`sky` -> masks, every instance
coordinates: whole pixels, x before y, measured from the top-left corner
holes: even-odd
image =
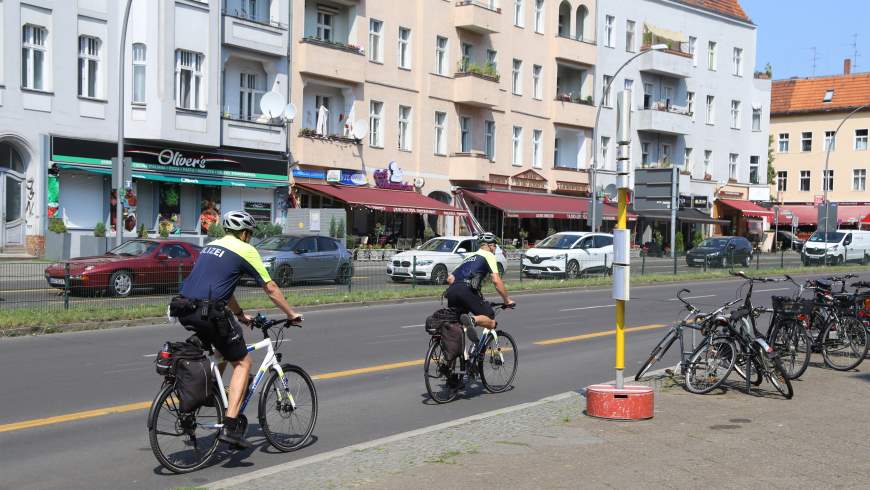
[[[854,52],[853,41],[856,33],[858,50],[857,71],[853,60],[853,71],[870,72],[870,31],[867,27],[870,19],[870,0],[740,0],[741,5],[758,28],[757,55],[757,70],[761,70],[768,61],[772,65],[774,79],[813,76],[813,47],[817,48],[815,76],[842,74],[844,58],[852,58]]]

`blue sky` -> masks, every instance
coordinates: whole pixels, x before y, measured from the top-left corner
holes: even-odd
[[[858,34],[858,71],[870,71],[870,31],[867,27],[870,16],[870,0],[740,0],[741,5],[758,28],[758,42],[757,69],[761,69],[769,61],[773,67],[775,80],[797,76],[813,76],[813,47],[817,47],[816,76],[842,73],[843,59],[853,56],[853,34]]]

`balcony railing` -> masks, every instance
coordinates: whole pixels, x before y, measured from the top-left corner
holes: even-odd
[[[250,22],[266,26],[269,26],[284,30],[288,30],[288,25],[271,19],[267,17],[257,16],[248,13],[243,9],[225,9],[221,10],[223,15],[240,19],[246,20]]]
[[[364,50],[361,46],[333,41],[324,40],[313,36],[309,36],[304,38],[299,42],[321,46],[346,52],[354,54],[364,55]]]
[[[221,114],[222,119],[233,121],[237,121],[268,126],[283,126],[282,123],[271,119],[267,116],[260,114],[253,114],[249,115],[227,112],[226,111]]]
[[[692,112],[686,107],[674,105],[666,101],[654,101],[645,105],[642,110],[654,110],[662,112],[666,112],[679,115],[691,116]]]
[[[501,9],[492,5],[491,6],[492,2],[484,0],[458,0],[455,5],[458,7],[465,6],[475,6],[483,8],[497,13],[501,13]]]
[[[565,102],[588,105],[593,106],[594,104],[593,98],[590,94],[584,97],[578,94],[575,94],[571,92],[566,93],[558,93],[555,99],[556,101]]]
[[[361,140],[336,134],[328,134],[322,135],[317,133],[315,129],[307,128],[301,128],[298,133],[298,137],[327,141],[332,141],[337,143],[352,144],[356,145],[361,144]]]
[[[596,40],[583,37],[585,38],[577,38],[573,36],[562,34],[557,33],[556,36],[557,38],[570,40],[584,43],[592,45],[596,45]]]
[[[691,58],[694,56],[688,51],[688,43],[674,40],[655,35],[650,32],[646,32],[643,36],[641,51],[649,50],[653,45],[662,44],[668,45],[666,49],[660,50],[663,52],[686,57]]]
[[[484,65],[481,65],[464,60],[460,60],[455,77],[468,76],[472,76],[486,80],[497,82],[500,80],[500,76],[495,65],[488,63]]]

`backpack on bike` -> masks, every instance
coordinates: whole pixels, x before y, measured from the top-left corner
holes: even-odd
[[[206,404],[213,395],[214,387],[214,381],[210,363],[202,348],[189,342],[167,342],[157,356],[156,365],[157,374],[174,378],[176,387],[179,397],[179,408],[181,412],[189,413]]]
[[[428,334],[435,335],[441,333],[442,326],[458,323],[460,314],[454,308],[440,308],[427,318],[425,322],[425,329]]]

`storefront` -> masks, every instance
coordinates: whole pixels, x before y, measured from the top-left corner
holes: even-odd
[[[177,145],[133,141],[125,144],[125,157],[131,161],[120,203],[124,209],[124,228],[130,233],[142,226],[151,233],[159,233],[162,229],[171,234],[206,234],[209,226],[218,221],[220,214],[230,210],[246,210],[263,222],[280,222],[288,205],[288,182],[287,161],[279,154],[246,152],[222,149],[204,149]],[[99,222],[110,224],[109,230],[114,230],[116,198],[111,180],[112,160],[118,150],[114,143],[90,141],[52,137],[49,191],[49,212],[63,219],[69,229],[91,229]]]

